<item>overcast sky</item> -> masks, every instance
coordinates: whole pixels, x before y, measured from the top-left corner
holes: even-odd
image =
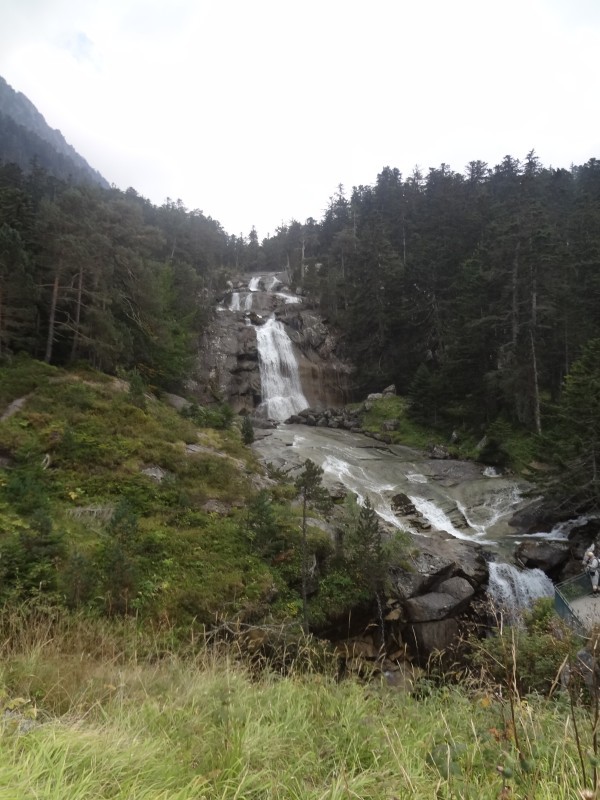
[[[533,148],[546,166],[567,167],[600,156],[600,2],[596,0],[283,0],[2,0],[0,7],[0,75],[31,100],[45,117],[108,181],[125,190],[129,185],[158,205],[170,196],[219,220],[227,232],[246,235],[254,224],[261,238],[291,219],[320,218],[337,185],[373,184],[383,165],[397,167],[408,176],[417,164],[424,172],[445,162],[460,173],[470,160],[482,159],[493,166],[507,154],[522,158]]]

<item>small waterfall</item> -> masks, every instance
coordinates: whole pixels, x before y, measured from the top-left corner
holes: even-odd
[[[488,594],[497,609],[503,613],[508,622],[517,622],[523,611],[530,608],[535,600],[544,597],[550,597],[554,595],[554,585],[541,569],[520,570],[508,563],[492,562],[489,566],[489,577]]]
[[[239,292],[233,292],[231,296],[230,307],[230,311],[240,311],[240,296]]]
[[[435,529],[442,530],[459,539],[469,540],[473,539],[473,535],[457,529],[445,512],[437,505],[431,501],[420,497],[409,495],[409,499],[425,520]]]
[[[522,499],[522,493],[517,485],[490,492],[483,502],[468,508],[464,503],[457,501],[457,508],[467,524],[473,531],[475,535],[482,536],[500,520],[509,517],[519,505]]]
[[[263,400],[259,408],[270,418],[277,421],[283,421],[292,415],[308,407],[309,403],[303,393],[299,375],[298,366],[291,341],[285,330],[284,325],[273,316],[267,322],[256,329],[260,374]]]
[[[261,280],[261,276],[254,276],[254,277],[250,279],[248,286],[249,291],[251,292],[255,292],[259,290],[259,285]]]

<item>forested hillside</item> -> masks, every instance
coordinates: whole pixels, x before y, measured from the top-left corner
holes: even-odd
[[[236,264],[238,240],[225,234],[219,223],[197,211],[188,211],[179,200],[156,207],[131,189],[126,192],[66,184],[38,168],[27,176],[15,165],[0,167],[0,356],[23,351],[50,363],[69,364],[83,358],[96,368],[114,373],[117,367],[137,369],[151,385],[172,386],[185,377],[190,358],[195,354],[197,335],[212,308],[213,291],[223,269]]]
[[[27,172],[35,164],[47,170],[55,177],[78,184],[89,183],[109,189],[109,184],[98,171],[93,169],[83,157],[66,141],[60,131],[50,127],[42,115],[25,95],[15,90],[0,76],[0,163],[15,163]]]
[[[340,185],[321,221],[294,222],[263,243],[264,263],[271,267],[287,262],[326,315],[344,330],[349,354],[357,367],[359,388],[364,392],[394,382],[402,394],[412,390],[421,406],[425,421],[434,422],[442,415],[451,420],[488,423],[500,414],[539,433],[546,403],[557,400],[565,377],[587,342],[600,334],[600,162],[594,159],[569,171],[544,167],[532,151],[523,162],[509,156],[493,168],[479,161],[471,162],[463,176],[443,164],[425,175],[417,171],[405,179],[397,169],[384,168],[373,186],[356,186],[348,198]]]
[[[150,385],[173,388],[188,374],[201,332],[227,279],[244,271],[288,269],[291,280],[343,335],[348,356],[356,366],[355,397],[395,383],[399,393],[411,397],[411,416],[425,426],[468,430],[477,436],[491,432],[491,447],[501,444],[506,425],[538,435],[550,434],[545,456],[565,467],[574,506],[586,507],[600,498],[595,461],[600,437],[595,409],[597,401],[600,272],[600,163],[595,159],[567,171],[545,168],[532,152],[521,162],[508,156],[494,168],[472,161],[464,175],[442,167],[404,179],[397,169],[384,168],[373,186],[356,186],[348,198],[340,185],[321,220],[293,221],[260,244],[254,228],[247,239],[227,235],[218,222],[171,199],[158,208],[130,188],[127,192],[66,184],[38,167],[27,175],[10,163],[0,168],[0,356],[21,351],[62,366],[83,359],[101,370],[136,369]]]

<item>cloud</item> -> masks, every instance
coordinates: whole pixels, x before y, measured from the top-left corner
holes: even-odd
[[[62,40],[62,45],[79,63],[86,62],[99,66],[99,60],[92,41],[84,32],[78,31],[76,34],[66,36]]]
[[[457,171],[474,158],[497,164],[507,152],[521,158],[534,147],[543,162],[565,167],[598,154],[600,122],[595,98],[600,11],[588,0],[489,0],[422,0],[418,4],[397,0],[375,0],[367,6],[357,0],[255,0],[171,0],[51,0],[21,0],[8,6],[0,31],[0,74],[36,104],[42,113],[107,179],[124,188],[130,185],[158,204],[169,195],[220,220],[227,230],[248,232],[254,222],[261,235],[289,218],[318,217],[337,185],[370,184],[384,165],[396,166],[407,175],[417,163],[425,170],[444,161]]]

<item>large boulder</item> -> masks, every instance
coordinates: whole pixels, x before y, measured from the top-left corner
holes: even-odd
[[[463,604],[467,602],[473,597],[475,590],[469,581],[464,578],[457,576],[451,578],[444,581],[437,586],[437,591],[443,593],[453,596],[457,601],[459,603]]]
[[[405,608],[407,616],[409,622],[423,622],[434,621],[444,619],[456,611],[461,604],[452,595],[438,592],[431,592],[426,594],[408,599],[405,603]]]
[[[481,548],[476,544],[451,537],[445,538],[441,535],[435,537],[419,536],[413,537],[414,550],[409,562],[409,569],[404,571],[423,576],[428,582],[428,586],[438,585],[442,580],[456,576],[464,577],[474,588],[482,587],[488,580],[489,570]]]
[[[567,561],[570,555],[570,547],[568,543],[542,540],[530,540],[522,542],[516,549],[515,555],[519,562],[526,568],[538,568],[548,574],[551,574],[562,567]]]
[[[455,619],[449,618],[442,621],[434,621],[411,624],[407,630],[407,639],[412,648],[418,663],[425,665],[432,653],[444,651],[456,642],[459,632],[459,624]]]

